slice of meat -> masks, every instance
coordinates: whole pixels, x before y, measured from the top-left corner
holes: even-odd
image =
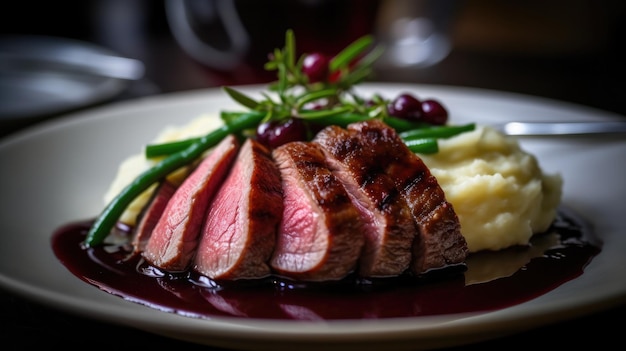
[[[195,254],[201,227],[203,222],[210,202],[222,182],[238,152],[239,144],[237,140],[233,135],[229,135],[220,142],[199,164],[187,178],[181,184],[168,202],[148,241],[142,254],[148,263],[167,271],[176,272],[188,269]]]
[[[407,270],[412,258],[412,244],[418,232],[414,219],[405,199],[396,188],[394,182],[374,160],[373,150],[365,146],[360,133],[335,126],[329,126],[318,133],[314,139],[325,150],[331,170],[343,183],[361,215],[364,225],[365,245],[359,261],[359,275],[367,277],[380,277],[400,275]]]
[[[343,185],[328,168],[325,156],[319,144],[307,142],[291,142],[277,148],[272,152],[281,173],[284,195],[284,210],[273,255],[270,261],[271,267],[279,274],[293,279],[313,281],[328,281],[342,279],[355,270],[364,241],[360,216]]]
[[[207,277],[218,280],[250,279],[264,277],[271,273],[268,263],[274,247],[277,229],[283,210],[282,188],[280,175],[268,149],[261,144],[251,139],[246,139],[232,168],[209,208],[208,214],[202,230],[200,241],[194,261],[194,269]]]
[[[468,254],[467,244],[461,233],[460,223],[452,205],[446,201],[445,195],[435,178],[419,156],[412,152],[408,148],[397,134],[395,130],[378,120],[370,120],[349,125],[348,129],[360,133],[364,149],[370,150],[371,161],[379,165],[395,181],[397,189],[405,196],[420,231],[420,235],[414,244],[414,257],[411,265],[414,273],[419,274],[453,265],[463,264]]]
[[[143,251],[156,225],[163,213],[168,202],[178,187],[179,186],[171,182],[166,179],[159,183],[153,194],[139,216],[139,220],[134,230],[132,241],[132,245],[136,254]]]

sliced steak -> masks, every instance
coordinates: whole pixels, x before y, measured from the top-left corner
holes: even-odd
[[[238,152],[239,144],[234,136],[230,135],[221,141],[181,184],[168,202],[148,241],[142,254],[146,261],[155,266],[167,271],[183,271],[189,268],[196,250],[200,230],[210,202],[222,182]]]
[[[232,168],[209,208],[208,214],[202,230],[197,252],[194,261],[194,269],[207,277],[218,280],[252,279],[268,276],[271,272],[268,262],[273,251],[278,226],[283,212],[282,186],[279,172],[271,156],[270,151],[261,144],[251,139],[246,139]]]
[[[418,231],[411,212],[405,199],[397,190],[394,182],[374,160],[373,150],[367,147],[358,132],[344,129],[337,126],[329,126],[318,133],[314,139],[325,150],[330,169],[342,181],[361,216],[364,226],[365,245],[359,261],[359,275],[367,277],[379,277],[400,275],[407,270],[412,258],[412,244]]]
[[[452,205],[446,201],[445,195],[435,178],[422,160],[405,145],[394,129],[378,120],[350,124],[347,129],[361,133],[362,147],[370,151],[371,162],[378,164],[394,181],[398,190],[403,194],[407,201],[420,231],[420,235],[414,244],[414,256],[412,264],[413,273],[419,274],[453,265],[464,263],[468,253],[467,244],[461,233],[460,223]]]
[[[154,192],[147,204],[139,215],[139,220],[134,230],[133,234],[132,245],[136,253],[144,251],[146,245],[157,223],[161,217],[169,200],[173,195],[178,186],[166,179],[161,182],[154,191]]]
[[[326,163],[326,158],[319,144],[307,142],[291,142],[277,148],[272,152],[281,173],[284,195],[284,210],[275,249],[270,262],[272,268],[279,274],[293,279],[313,281],[328,281],[342,279],[355,270],[364,242],[360,214],[353,204],[343,185],[330,170]]]

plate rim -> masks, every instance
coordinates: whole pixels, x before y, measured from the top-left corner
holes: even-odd
[[[327,342],[343,344],[342,348],[357,341],[353,338],[371,334],[373,338],[384,338],[384,336],[414,340],[416,331],[431,332],[456,329],[457,333],[464,334],[463,330],[477,326],[493,325],[493,321],[482,321],[488,313],[490,318],[509,323],[500,330],[504,334],[516,333],[521,328],[507,317],[502,315],[502,311],[491,312],[456,315],[454,321],[442,317],[442,324],[430,329],[426,327],[420,329],[406,323],[407,317],[396,323],[388,321],[388,329],[375,322],[375,326],[350,331],[351,327],[345,325],[356,321],[326,321],[322,325],[334,327],[302,331],[293,326],[293,322],[258,320],[249,320],[243,321],[239,318],[219,317],[211,321],[199,320],[188,324],[197,325],[198,330],[204,330],[206,325],[218,327],[228,324],[242,325],[251,339],[266,339],[268,331],[272,332],[271,339],[264,342],[292,342],[299,343],[303,340],[295,337],[308,339],[323,336]],[[66,128],[75,123],[89,123],[94,119],[105,119],[110,114],[130,109],[139,111],[152,105],[175,103],[188,99],[199,99],[201,94],[216,92],[216,88],[194,90],[163,94],[124,101],[62,116],[25,129],[0,140],[0,154],[7,145],[15,144],[51,130]],[[486,95],[500,99],[524,100],[538,101],[546,104],[581,110],[609,119],[623,117],[611,112],[599,110],[595,108],[549,99],[521,94],[467,87],[403,83],[375,83],[362,85],[368,89],[399,89],[406,87],[418,90],[434,92],[447,90],[459,93]],[[533,327],[583,315],[590,312],[608,308],[626,302],[626,290],[614,296],[604,296],[587,305],[572,309],[568,301],[556,305],[535,307],[532,311],[523,313],[521,318],[534,318],[541,316],[542,320],[535,323]],[[51,296],[38,287],[25,285],[0,272],[0,286],[16,293],[46,304],[62,304],[54,306],[67,312],[94,318],[93,314],[75,310],[76,302],[62,296]],[[100,317],[111,323],[118,323],[137,328],[133,324],[142,320],[143,316],[135,318],[129,316],[125,322],[116,321],[115,316],[102,309]],[[159,330],[162,334],[168,332],[162,330],[166,325],[152,320],[147,331]],[[246,91],[256,91],[265,85],[252,85],[239,87]],[[189,322],[189,317],[171,315]],[[299,327],[310,322],[303,321],[297,323]],[[282,328],[281,332],[277,334],[272,328]],[[411,319],[425,320],[430,318],[416,317]],[[356,322],[363,326],[372,322]],[[522,304],[511,307],[518,310]],[[555,312],[566,313],[556,317]],[[320,326],[320,322],[312,322],[315,326]],[[153,311],[148,314],[167,312]],[[228,330],[236,334],[237,330]],[[227,332],[220,329],[221,334]],[[175,338],[177,335],[167,335]],[[451,347],[456,344],[446,344]]]

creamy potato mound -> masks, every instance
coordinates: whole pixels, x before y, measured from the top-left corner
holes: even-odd
[[[544,174],[536,158],[532,155],[522,150],[517,140],[488,127],[477,127],[474,131],[462,134],[452,138],[440,141],[440,152],[432,155],[420,155],[445,192],[447,200],[452,204],[460,220],[461,231],[467,242],[470,252],[485,250],[498,250],[517,245],[526,245],[534,234],[547,230],[555,217],[557,208],[561,200],[562,184],[562,176]]]
[[[561,197],[562,180],[560,176],[544,174],[534,156],[523,151],[516,140],[487,127],[478,127],[474,131],[441,141],[439,153],[432,155],[420,155],[445,192],[447,200],[452,204],[460,220],[462,233],[467,241],[470,252],[485,250],[498,250],[516,245],[526,245],[534,233],[545,231],[554,219]],[[221,121],[214,115],[204,115],[181,127],[171,126],[162,131],[153,142],[158,143],[185,139],[206,134],[220,126]],[[123,188],[142,172],[155,164],[155,160],[147,160],[141,152],[126,159],[120,164],[117,175],[104,197],[105,203],[109,203]],[[134,225],[141,210],[148,200],[155,187],[153,186],[132,202],[120,219],[124,223]],[[184,170],[170,175],[170,180],[181,180]]]
[[[124,159],[118,168],[116,176],[104,196],[104,202],[107,204],[140,174],[156,164],[159,159],[146,159],[143,151]],[[216,116],[207,114],[194,119],[186,125],[181,127],[175,126],[167,126],[153,141],[153,143],[163,143],[197,137],[201,136],[221,126],[221,120]],[[131,225],[135,225],[139,214],[149,199],[156,186],[156,184],[146,190],[131,203],[121,216],[119,220],[124,223]],[[177,182],[181,181],[185,174],[185,168],[175,172],[168,177],[169,181]]]

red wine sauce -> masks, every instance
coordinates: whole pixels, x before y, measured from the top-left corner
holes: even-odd
[[[494,310],[508,307],[533,299],[583,274],[585,267],[600,251],[601,244],[579,218],[562,209],[549,232],[534,236],[529,247],[518,247],[496,252],[472,253],[462,271],[455,267],[419,277],[406,276],[376,280],[365,280],[349,277],[340,282],[320,284],[293,282],[276,276],[252,281],[216,282],[190,271],[183,274],[169,274],[150,266],[138,255],[131,255],[125,245],[106,245],[85,249],[82,244],[91,224],[91,220],[67,224],[56,231],[52,237],[52,246],[55,254],[65,267],[80,279],[105,291],[130,301],[168,312],[199,318],[226,316],[254,318],[305,320],[367,319],[423,316]],[[551,243],[535,256],[531,255],[509,274],[481,277],[478,282],[467,281],[475,266],[499,267],[505,256],[518,257],[537,247],[538,239]]]

